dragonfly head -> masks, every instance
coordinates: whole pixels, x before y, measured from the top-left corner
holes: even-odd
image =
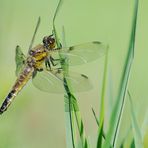
[[[55,44],[55,39],[53,35],[49,35],[51,36],[46,36],[43,38],[43,42],[44,46],[45,47],[50,50],[54,48],[55,48],[56,42]]]

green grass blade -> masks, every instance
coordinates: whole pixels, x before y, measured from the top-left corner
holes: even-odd
[[[135,148],[135,142],[133,138],[132,141],[130,145],[130,148]]]
[[[74,110],[76,121],[77,124],[80,137],[82,146],[82,148],[88,148],[88,144],[87,139],[85,135],[85,131],[84,126],[80,112],[81,111],[77,111],[80,110],[78,108],[78,104],[72,107],[74,107]]]
[[[69,100],[68,106],[69,110],[69,112],[74,112],[76,121],[78,128],[79,133],[82,145],[82,148],[86,148],[88,147],[87,142],[87,140],[85,136],[84,127],[83,123],[79,109],[76,97],[73,94],[72,87],[69,80],[66,80],[66,78],[64,78],[65,83],[64,85],[67,95],[67,100]],[[62,68],[64,71],[65,77],[68,76],[68,63],[64,62],[64,64],[62,64]],[[71,117],[71,120],[73,120],[75,119]],[[65,107],[66,109],[68,108],[66,107]]]
[[[76,137],[75,133],[76,129],[74,123],[75,120],[74,115],[73,103],[72,90],[70,88],[70,81],[67,80],[66,77],[67,76],[69,75],[69,66],[67,62],[67,61],[64,60],[64,62],[61,62],[61,66],[64,71],[64,77],[63,81],[65,82],[64,84],[65,92],[66,90],[65,94],[66,93],[64,96],[65,104],[65,111],[68,108],[69,118],[68,118],[69,120],[70,128],[67,128],[67,131],[69,131],[71,135],[72,146],[70,146],[74,148],[76,147],[75,145]],[[66,40],[64,26],[62,29],[62,34],[63,46],[66,46]],[[63,54],[63,56],[60,55],[60,52],[59,54],[61,59],[61,60],[65,58]],[[69,139],[68,137],[67,139]]]
[[[134,136],[135,146],[138,148],[143,148],[141,132],[139,127],[138,124],[135,113],[133,104],[130,93],[128,92],[130,104],[131,113],[132,123],[133,134]]]
[[[144,142],[144,138],[146,134],[146,133],[148,130],[148,108],[145,114],[144,121],[143,120],[141,131],[142,135],[142,139]]]
[[[75,148],[75,144],[74,131],[75,127],[74,129],[74,117],[72,113],[71,104],[72,100],[71,102],[70,92],[69,94],[70,90],[69,89],[67,79],[66,81],[65,75],[68,75],[68,63],[64,62],[63,64],[62,60],[65,58],[61,56],[59,52],[59,54],[61,62],[61,67],[63,68],[64,72],[64,77],[63,81],[64,81],[66,82],[62,84],[64,84],[65,91],[68,93],[64,95],[64,99],[67,99],[68,97],[69,101],[69,118],[67,118],[68,122],[69,120],[70,126],[67,127],[67,131],[69,131],[71,136],[71,141],[70,145],[72,146],[69,146]],[[57,46],[59,48],[61,48],[61,44],[58,37],[55,25],[55,21],[58,14],[63,1],[61,0],[59,0],[59,2],[54,15],[53,20],[53,33],[55,37]],[[63,35],[63,40],[65,45],[65,35]]]
[[[67,84],[65,87],[66,92],[68,96],[68,98],[73,102],[69,103],[72,105],[69,105],[69,107],[72,106],[71,109],[73,111],[74,111],[76,121],[78,129],[79,134],[80,136],[82,147],[82,148],[86,148],[88,147],[87,140],[85,135],[84,126],[81,116],[79,108],[76,97],[74,96],[72,92],[74,91],[72,91],[72,87],[69,80],[68,82],[67,80],[66,84]],[[65,73],[68,74],[68,66],[64,65],[66,64],[64,62],[63,68]],[[65,34],[64,32],[63,34]]]
[[[68,101],[70,96],[72,101],[68,107],[68,105],[66,102],[65,104],[66,113],[68,110],[74,113],[76,122],[77,125],[80,138],[80,140],[79,140],[81,144],[81,147],[84,148],[88,148],[88,144],[85,134],[84,125],[81,117],[81,113],[80,113],[77,101],[74,95],[71,94],[68,98],[67,96],[67,99]],[[71,104],[71,108],[70,106]]]
[[[125,96],[127,88],[128,81],[130,72],[133,59],[134,55],[134,49],[135,39],[136,23],[137,19],[138,5],[138,0],[135,0],[134,12],[133,15],[132,26],[130,38],[128,51],[124,66],[121,79],[117,98],[115,104],[115,105],[112,112],[110,120],[110,124],[106,139],[104,146],[106,148],[108,148],[110,143],[111,143],[113,139],[113,148],[116,144],[116,142],[118,135],[118,131],[120,124],[120,120],[121,120],[123,108],[125,100]]]
[[[98,136],[97,144],[97,148],[101,148],[102,144],[103,131],[104,121],[104,104],[105,98],[106,86],[107,74],[108,60],[108,49],[105,57],[104,71],[103,78],[103,82],[101,94],[101,104],[100,109],[101,107],[100,114],[100,126],[98,128],[99,131]]]
[[[61,48],[61,46],[57,33],[55,25],[55,21],[61,7],[63,2],[63,0],[59,0],[58,6],[57,7],[55,11],[55,13],[53,19],[53,24],[52,22],[53,28],[53,34],[55,35],[57,47]]]
[[[67,147],[71,147],[75,148],[75,140],[76,142],[75,138],[76,140],[75,133],[76,129],[75,131],[74,117],[74,113],[71,108],[72,107],[71,103],[72,104],[70,101],[72,100],[70,99],[69,98],[65,93],[64,98],[65,99],[69,100],[68,106],[69,104],[69,109],[66,113],[65,111],[66,119],[66,129],[67,143]],[[68,116],[67,114],[68,112]],[[66,107],[67,109],[67,106]]]
[[[95,112],[93,108],[92,107],[92,111],[95,118],[96,122],[99,128],[100,125]],[[106,134],[105,136],[104,130],[102,134],[102,135],[105,141],[106,138]]]
[[[109,102],[108,105],[109,103],[108,108],[108,113],[109,111],[108,115],[109,117],[113,108],[113,101],[114,103],[113,96],[113,87],[112,74],[111,70],[109,68],[108,72],[109,70],[108,75],[108,90],[107,94],[108,92],[107,96],[108,100],[107,101]]]
[[[123,147],[124,148],[124,145],[130,132],[131,132],[131,127],[130,125],[129,129],[127,129],[126,133],[121,142],[120,147]]]

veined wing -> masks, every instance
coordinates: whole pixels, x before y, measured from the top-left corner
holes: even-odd
[[[69,66],[70,65],[78,65],[87,63],[97,59],[102,56],[106,54],[108,47],[108,46],[100,42],[96,41],[92,42],[90,42],[74,46],[67,48],[62,48],[60,54],[61,52],[61,56],[62,55],[68,59]]]
[[[45,71],[45,70],[41,72],[37,72],[36,76],[32,79],[34,86],[42,91],[52,93],[63,93],[64,91],[64,87],[63,85],[65,84],[63,80],[63,71],[61,70]],[[69,76],[66,77],[66,79],[70,82],[70,86],[71,86],[73,91],[76,92],[87,91],[91,89],[92,87],[92,86],[88,77],[82,74],[77,73],[73,72],[69,72]]]
[[[26,58],[21,49],[20,46],[16,46],[16,51],[15,55],[16,53],[15,57],[16,67],[16,71],[15,72],[16,76],[18,76],[22,69],[25,63]]]

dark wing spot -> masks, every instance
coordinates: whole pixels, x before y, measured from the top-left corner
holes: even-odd
[[[96,44],[101,44],[101,42],[99,41],[94,41],[91,43]]]
[[[88,76],[87,76],[83,74],[81,74],[81,76],[87,79],[88,79]]]
[[[69,47],[69,51],[75,50],[74,49],[73,45],[72,47]]]

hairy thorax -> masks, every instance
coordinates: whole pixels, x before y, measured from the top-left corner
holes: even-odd
[[[48,52],[44,46],[40,44],[38,45],[32,49],[30,50],[29,55],[27,59],[27,63],[28,65],[37,69],[40,68],[43,63],[48,56]]]

